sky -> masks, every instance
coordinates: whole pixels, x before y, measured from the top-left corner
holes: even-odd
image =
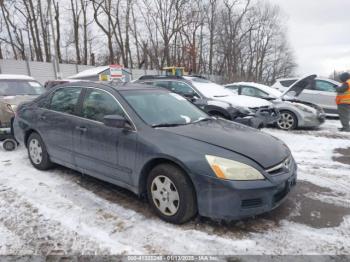
[[[350,70],[350,0],[270,0],[270,2],[279,5],[283,15],[286,19],[286,23],[288,27],[288,37],[295,54],[298,67],[297,74],[302,75],[310,73],[314,73],[324,76],[329,76],[334,70],[341,71]]]

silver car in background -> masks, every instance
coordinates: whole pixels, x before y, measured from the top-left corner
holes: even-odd
[[[275,89],[262,84],[242,82],[225,85],[226,88],[237,94],[262,98],[271,101],[280,112],[281,117],[276,124],[278,128],[285,130],[290,130],[302,127],[315,128],[321,125],[325,120],[325,114],[322,108],[312,103],[301,101],[297,99],[304,89],[313,80],[315,76],[310,76],[305,78],[304,78],[297,81],[293,84],[284,92]]]
[[[301,94],[298,97],[300,100],[316,104],[322,107],[328,116],[338,116],[337,107],[335,102],[336,92],[335,87],[342,84],[334,80],[320,77],[317,77],[309,86],[305,88]],[[286,90],[294,83],[301,78],[287,78],[283,79],[278,79],[272,87],[277,89],[282,92]]]

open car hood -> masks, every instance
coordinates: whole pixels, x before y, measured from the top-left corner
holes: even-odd
[[[284,92],[282,94],[280,98],[286,98],[297,97],[301,94],[304,89],[311,85],[314,85],[315,83],[315,78],[318,76],[314,74],[312,75],[308,75],[304,77],[301,78],[293,84]],[[294,92],[296,94],[291,94]]]

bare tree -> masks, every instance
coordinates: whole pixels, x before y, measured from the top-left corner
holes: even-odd
[[[57,54],[59,63],[62,63],[61,43],[61,38],[60,21],[60,6],[58,1],[54,1],[53,3],[54,9],[54,17],[56,29],[56,38]]]

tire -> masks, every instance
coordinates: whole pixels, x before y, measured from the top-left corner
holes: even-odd
[[[197,211],[196,197],[194,189],[190,180],[182,170],[175,166],[170,164],[160,164],[152,169],[147,180],[147,196],[150,204],[155,213],[164,221],[176,224],[181,224],[187,222],[196,215]]]
[[[280,111],[280,115],[281,115],[280,119],[278,120],[276,124],[279,129],[286,130],[292,130],[298,127],[298,120],[296,116],[293,112],[285,110],[284,111]]]
[[[4,150],[9,151],[14,151],[17,147],[17,142],[13,139],[6,139],[3,143],[2,145],[4,149]]]
[[[45,145],[42,139],[39,134],[34,132],[29,137],[27,143],[28,155],[31,162],[34,167],[40,170],[46,170],[52,167],[53,163],[51,162]]]

